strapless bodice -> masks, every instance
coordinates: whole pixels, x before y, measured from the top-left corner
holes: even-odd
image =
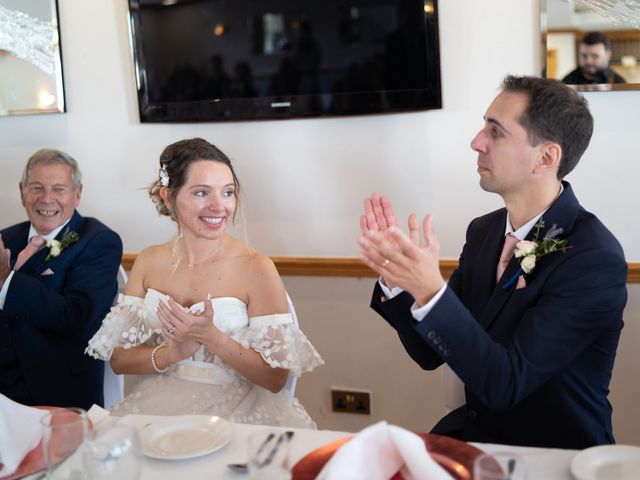
[[[231,331],[248,325],[249,320],[247,310],[247,306],[241,299],[234,297],[216,297],[211,299],[214,312],[214,316],[213,321],[217,328],[226,333]],[[144,310],[144,314],[148,322],[148,326],[161,331],[162,325],[158,317],[157,311],[160,301],[168,301],[169,296],[149,287],[143,299],[139,297],[125,295],[121,295],[118,302],[120,304],[125,304],[140,305],[141,301]],[[192,313],[198,313],[204,311],[204,300],[188,307],[181,306]]]

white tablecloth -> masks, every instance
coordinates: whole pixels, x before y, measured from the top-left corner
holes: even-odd
[[[337,431],[296,429],[240,424],[233,424],[233,432],[231,442],[219,451],[198,458],[183,460],[159,460],[146,457],[142,457],[142,473],[139,480],[172,480],[176,479],[193,480],[235,480],[246,479],[248,475],[230,470],[226,465],[230,463],[245,463],[247,458],[247,438],[253,433],[262,430],[293,430],[295,434],[292,443],[291,453],[293,465],[310,452],[323,445],[353,433]],[[508,451],[518,453],[524,457],[529,467],[529,480],[573,480],[569,467],[573,456],[579,451],[541,448],[519,447],[491,444],[474,443],[473,445],[486,452]],[[142,415],[129,415],[116,421],[130,425],[138,431],[156,419],[166,418]]]
[[[351,434],[346,432],[319,430],[296,429],[240,424],[233,424],[233,435],[229,444],[220,450],[202,457],[185,460],[162,460],[143,457],[143,466],[140,480],[173,480],[177,479],[192,480],[237,480],[249,478],[246,474],[232,471],[226,465],[230,463],[245,463],[247,459],[247,439],[253,433],[261,430],[270,431],[282,431],[291,430],[295,432],[291,445],[291,451],[292,465],[314,449],[332,441]],[[155,418],[164,418],[139,415],[130,415],[123,417],[120,421],[141,429]]]
[[[480,443],[473,443],[471,444],[486,452],[492,453],[501,451],[505,451],[517,453],[523,457],[528,465],[529,473],[529,480],[575,480],[574,476],[570,473],[570,464],[572,459],[580,451],[576,450],[554,449],[545,448],[525,447]]]

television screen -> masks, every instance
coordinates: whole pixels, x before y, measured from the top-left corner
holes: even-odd
[[[437,7],[435,0],[129,0],[131,30],[141,122],[182,122],[284,118],[397,112],[441,108]]]

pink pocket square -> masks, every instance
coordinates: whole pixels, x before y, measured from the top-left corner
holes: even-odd
[[[48,268],[42,272],[41,275],[42,276],[52,275],[55,273],[49,268]]]
[[[524,276],[520,275],[518,278],[516,286],[516,289],[526,288],[526,282]]]

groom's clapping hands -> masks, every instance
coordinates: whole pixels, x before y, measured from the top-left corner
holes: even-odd
[[[397,286],[410,293],[419,305],[424,305],[440,290],[444,283],[439,267],[439,243],[432,226],[432,218],[430,214],[426,215],[422,224],[423,241],[420,240],[420,230],[415,214],[411,214],[408,219],[409,236],[405,235],[399,228],[391,203],[388,198],[374,193],[370,198],[365,199],[365,212],[360,221],[361,235],[358,242],[361,248],[360,257],[365,264],[382,276],[386,285],[392,288]]]

